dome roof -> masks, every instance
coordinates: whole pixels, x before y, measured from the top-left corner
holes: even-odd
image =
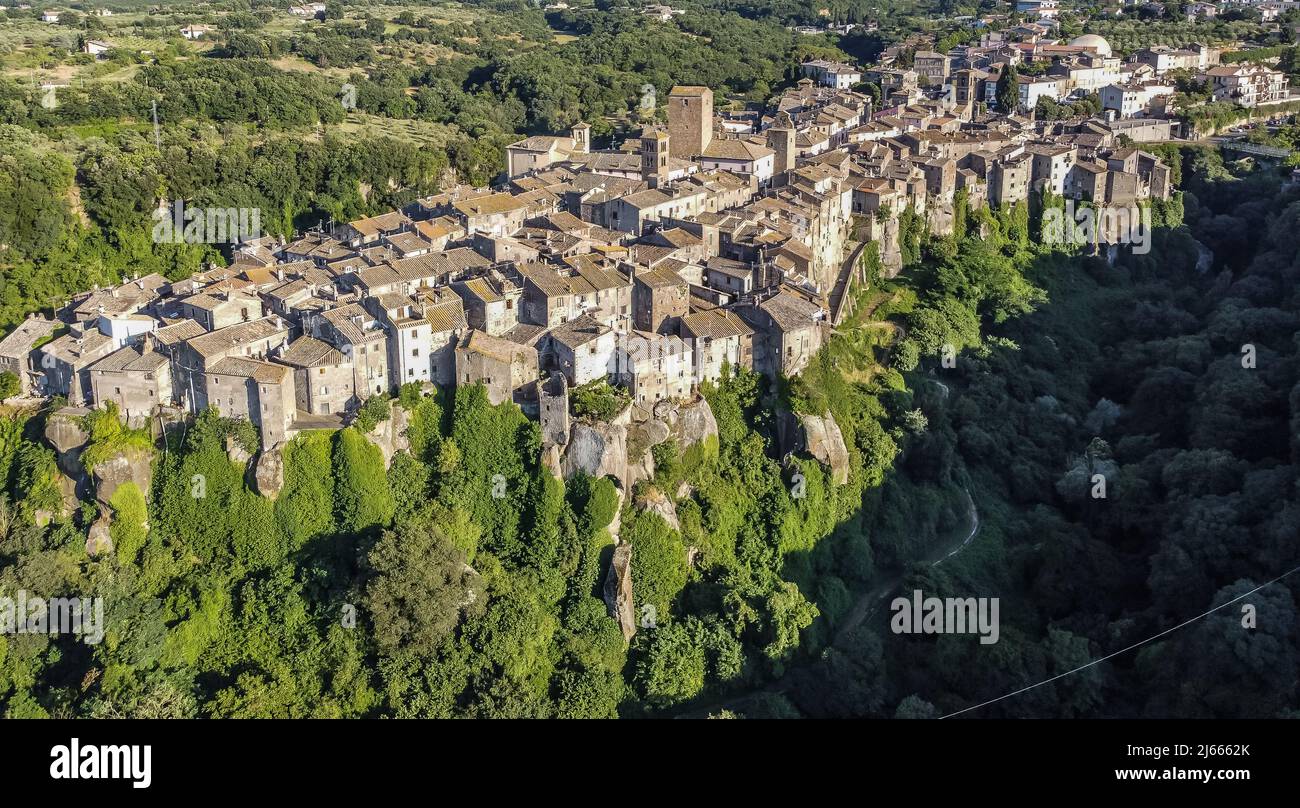
[[[1108,42],[1104,37],[1094,34],[1085,34],[1071,40],[1069,44],[1073,46],[1088,47],[1093,48],[1098,55],[1104,57],[1108,57],[1112,55],[1112,49]]]

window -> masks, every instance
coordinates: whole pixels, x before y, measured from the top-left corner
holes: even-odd
[[[121,388],[119,387],[115,387],[115,394],[117,395],[121,395]]]
[[[325,375],[326,371],[327,370],[323,367],[318,370],[319,375]]]
[[[419,348],[417,347],[412,349],[412,354],[410,354],[414,357],[418,357],[419,355]]]

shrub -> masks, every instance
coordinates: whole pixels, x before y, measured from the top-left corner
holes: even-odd
[[[580,386],[573,389],[570,397],[574,416],[578,418],[586,418],[599,421],[610,421],[622,411],[631,399],[624,389],[611,387],[605,380],[597,380]]]
[[[389,419],[391,415],[389,399],[382,396],[371,396],[365,400],[359,409],[353,424],[361,433],[369,433],[380,423]]]

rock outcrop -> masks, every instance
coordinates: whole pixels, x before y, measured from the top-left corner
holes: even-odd
[[[46,440],[56,453],[56,463],[60,471],[72,481],[74,490],[73,503],[78,499],[90,499],[94,494],[90,475],[86,473],[81,457],[90,437],[82,424],[82,420],[89,411],[83,408],[65,407],[50,414],[47,419],[44,434]]]
[[[100,517],[89,527],[85,550],[89,556],[95,556],[112,551],[113,547],[110,531],[110,519],[107,509],[101,509]]]
[[[938,235],[952,235],[955,224],[955,212],[952,202],[932,203],[927,205],[925,214],[929,232]]]
[[[716,443],[719,435],[716,419],[707,400],[702,397],[698,401],[677,407],[670,415],[668,421],[673,437],[677,440],[680,447],[684,450],[697,444],[703,444],[716,450]]]
[[[227,455],[231,462],[241,467],[247,467],[249,461],[253,455],[232,435],[227,435],[225,439],[225,450]]]
[[[847,482],[849,471],[849,455],[840,429],[829,411],[824,416],[800,415],[800,422],[802,426],[804,448],[816,459],[831,470],[833,480],[838,486]]]
[[[776,422],[780,448],[783,454],[805,451],[831,470],[833,482],[838,485],[847,483],[850,465],[849,455],[841,430],[829,411],[821,416],[794,413],[783,411],[777,414]]]
[[[75,511],[80,505],[80,499],[78,495],[78,482],[60,471],[56,471],[56,480],[62,503],[57,512],[44,509],[37,509],[33,511],[33,518],[38,526],[44,527],[57,517],[62,518]],[[90,497],[89,489],[90,485],[87,481],[86,485],[87,491],[86,498]],[[88,481],[89,477],[83,472],[82,476]]]
[[[625,496],[623,489],[616,486],[615,490],[617,498],[617,505],[611,523],[605,528],[613,542],[617,545],[620,540],[622,513]]]
[[[147,498],[151,490],[152,476],[152,449],[127,448],[102,461],[95,466],[92,473],[95,489],[95,498],[106,507],[118,487],[127,482],[132,482],[138,487],[142,495]]]
[[[575,422],[572,426],[569,439],[563,450],[561,466],[563,476],[566,480],[580,471],[594,477],[613,476],[626,491],[639,481],[653,477],[654,465],[648,446],[642,444],[635,457],[629,457],[629,427],[616,423],[590,422]]]
[[[649,448],[664,442],[671,437],[671,431],[669,425],[660,420],[649,420],[633,426],[630,437],[635,444]]]
[[[385,468],[389,467],[395,454],[400,451],[409,451],[409,440],[406,434],[409,423],[408,412],[395,400],[390,403],[390,417],[378,423],[365,437],[379,448],[383,456]]]
[[[284,481],[284,468],[282,447],[277,445],[269,450],[265,449],[261,452],[253,470],[253,480],[254,486],[260,495],[269,499],[274,500],[281,491]]]
[[[592,476],[614,476],[627,491],[640,481],[652,479],[656,471],[651,448],[670,439],[676,440],[682,451],[701,443],[712,452],[717,452],[718,426],[708,401],[701,398],[694,402],[680,405],[674,402],[662,401],[655,404],[652,411],[641,410],[643,419],[635,422],[621,416],[610,422],[577,421],[572,423],[567,440],[561,448],[560,473],[566,479],[581,471]]]
[[[564,474],[562,457],[559,445],[544,445],[542,448],[540,462],[541,466],[549,472],[557,479],[563,479]]]
[[[579,422],[573,425],[568,442],[564,448],[562,469],[566,479],[581,471],[591,476],[613,476],[621,481],[626,477],[627,454],[627,431],[625,427],[611,424]]]
[[[664,493],[654,486],[645,486],[637,498],[636,504],[639,510],[649,513],[653,513],[659,516],[674,530],[680,532],[681,528],[673,501]]]
[[[884,277],[889,278],[896,277],[901,270],[903,262],[899,237],[899,223],[898,212],[894,211],[892,215],[879,221],[874,215],[867,217],[867,226],[864,240],[874,241],[878,243],[878,253]]]
[[[636,631],[636,626],[631,563],[632,546],[628,544],[616,545],[605,579],[603,593],[609,615],[616,620],[625,640],[630,642]]]

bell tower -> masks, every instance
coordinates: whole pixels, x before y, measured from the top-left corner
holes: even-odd
[[[670,134],[659,129],[647,128],[641,135],[641,178],[652,188],[657,188],[667,183],[669,175]]]

